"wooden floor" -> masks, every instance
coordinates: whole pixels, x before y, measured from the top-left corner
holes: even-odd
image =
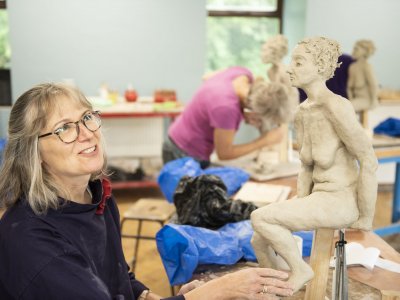
[[[170,288],[166,274],[157,250],[155,241],[150,241],[143,240],[140,245],[138,261],[135,273],[138,279],[145,283],[150,288],[155,292],[163,296],[170,296]],[[391,217],[392,197],[392,186],[379,186],[378,200],[377,201],[375,218],[373,224],[374,228],[382,227],[390,224]],[[114,191],[121,214],[133,204],[137,199],[147,197],[163,197],[161,193],[158,189],[138,189],[134,190],[120,190]],[[132,258],[134,241],[127,239],[123,239],[123,246],[126,259],[129,262]],[[145,234],[155,234],[160,227],[152,223],[145,223],[143,230]],[[133,233],[136,228],[136,222],[132,222],[130,226],[123,227]]]
[[[144,283],[155,292],[163,296],[170,296],[170,286],[163,266],[157,250],[155,241],[149,240],[143,240],[140,246],[138,260],[135,273],[137,278]],[[379,190],[375,217],[373,225],[376,229],[390,224],[392,207],[392,186],[380,186]],[[160,191],[155,188],[149,189],[114,190],[114,192],[120,211],[121,216],[135,201],[141,198],[152,197],[163,197]],[[130,262],[133,255],[133,251],[134,241],[130,239],[123,239],[123,247],[126,260]],[[155,235],[160,227],[154,223],[145,223],[143,227],[143,234],[150,235]],[[132,222],[124,227],[124,233],[134,233],[136,229],[136,222]],[[3,214],[0,210],[0,216]]]

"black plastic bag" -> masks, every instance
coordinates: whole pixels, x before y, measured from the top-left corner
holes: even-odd
[[[114,182],[128,181],[133,180],[139,181],[144,179],[146,175],[142,169],[140,167],[136,169],[134,173],[125,171],[120,168],[113,166],[108,166],[108,172],[112,175],[109,175],[109,179]]]
[[[178,218],[180,224],[216,229],[228,223],[249,219],[251,212],[258,207],[250,202],[244,202],[240,200],[233,200],[229,199],[226,192],[227,190],[225,185],[219,177],[212,175],[201,175],[195,177],[183,176],[180,181],[174,195],[174,203],[176,207]]]

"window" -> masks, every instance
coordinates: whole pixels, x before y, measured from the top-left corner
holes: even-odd
[[[5,8],[6,5],[5,2],[0,0],[0,68],[7,68],[10,60],[10,49],[8,35],[8,18],[7,11]]]
[[[207,9],[208,13],[207,26],[207,72],[211,72],[231,66],[235,65],[248,67],[256,75],[265,75],[266,67],[261,61],[260,54],[262,44],[271,36],[281,33],[282,25],[282,5],[283,0],[207,0]]]
[[[11,105],[11,86],[10,71],[9,69],[10,65],[11,51],[9,42],[8,29],[8,16],[6,8],[6,3],[4,0],[0,0],[0,105]]]

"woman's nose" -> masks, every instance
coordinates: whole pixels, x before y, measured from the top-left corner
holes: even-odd
[[[92,137],[93,133],[93,132],[86,128],[86,126],[81,122],[78,123],[79,128],[78,141],[83,141],[88,139]]]

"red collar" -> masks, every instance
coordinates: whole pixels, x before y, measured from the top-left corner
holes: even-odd
[[[104,178],[102,180],[102,187],[103,191],[102,195],[102,199],[98,205],[96,212],[97,215],[102,215],[104,212],[105,207],[106,203],[106,200],[110,198],[111,196],[111,182],[108,180]]]

